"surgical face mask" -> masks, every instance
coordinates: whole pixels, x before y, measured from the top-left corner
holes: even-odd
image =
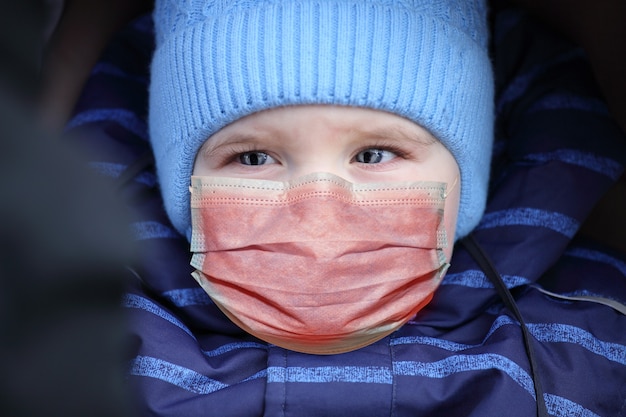
[[[420,182],[354,184],[332,174],[316,173],[288,182],[212,177],[192,177],[191,196],[192,226],[191,252],[195,278],[222,311],[241,328],[264,341],[296,351],[317,354],[330,354],[351,351],[375,342],[402,326],[430,301],[448,266],[443,250],[447,245],[443,214],[446,192],[446,183]]]

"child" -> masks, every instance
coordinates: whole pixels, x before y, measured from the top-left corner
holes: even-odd
[[[342,354],[312,355],[267,343],[240,329],[226,317],[191,276],[188,240],[171,228],[151,169],[132,176],[145,165],[139,156],[151,151],[143,125],[144,99],[144,57],[151,52],[152,36],[150,20],[138,21],[103,59],[91,79],[70,126],[84,145],[96,150],[92,166],[126,184],[122,193],[137,212],[132,225],[142,256],[132,267],[139,279],[131,281],[124,301],[136,350],[129,365],[129,379],[142,416],[218,416],[419,416],[430,415],[526,417],[537,413],[542,398],[550,415],[615,416],[622,412],[626,377],[624,315],[605,301],[626,299],[623,258],[575,235],[578,226],[622,172],[626,162],[623,135],[602,106],[584,57],[524,14],[506,8],[494,14],[493,48],[497,78],[497,134],[488,204],[482,220],[471,233],[488,254],[507,287],[511,288],[527,326],[521,326],[511,307],[503,307],[483,268],[472,259],[463,245],[456,245],[449,271],[430,302],[402,327],[380,340]],[[351,122],[353,113],[318,113],[318,102],[258,109],[203,137],[184,163],[186,168],[180,194],[188,214],[193,197],[194,228],[203,232],[195,245],[213,242],[207,235],[217,230],[221,245],[234,229],[236,239],[250,238],[258,242],[254,248],[276,247],[267,238],[291,221],[277,193],[287,182],[286,195],[303,196],[301,175],[313,176],[312,189],[327,194],[324,204],[299,206],[308,217],[303,226],[328,224],[320,209],[328,206],[340,217],[356,208],[328,194],[352,197],[356,190],[382,192],[382,187],[347,176],[364,168],[375,177],[413,160],[381,143],[368,144],[333,165],[327,154],[318,155],[318,145],[330,150],[345,144],[338,135],[335,142],[307,140],[299,110],[314,120]],[[230,141],[226,133],[251,127],[265,132],[268,123],[288,130],[291,140],[307,146],[304,160],[284,159],[293,150],[265,144],[249,148],[250,142],[268,138],[249,133],[224,154],[218,141]],[[399,207],[387,205],[373,216],[368,205],[364,219],[331,226],[327,232],[381,233],[389,231],[397,248]],[[240,204],[220,206],[212,197],[240,184],[261,186],[255,198],[273,203],[267,210]],[[260,257],[241,274],[248,289],[275,267]],[[308,255],[334,251],[338,244],[295,245],[290,238],[288,254],[301,253],[304,266]],[[219,81],[224,88],[189,89],[193,102],[208,93],[231,102],[232,82]],[[250,15],[240,21],[230,14],[222,40],[234,32],[252,33]],[[446,203],[468,183],[462,177],[465,168],[453,150],[449,150],[460,170],[460,182],[448,184]],[[207,113],[196,113],[181,96],[171,94],[172,102],[184,104],[188,112],[172,113],[171,120],[192,115],[200,121]],[[204,15],[196,12],[180,16],[177,34],[193,41],[183,29]],[[439,219],[429,210],[443,202],[439,193],[412,218]],[[219,210],[239,223],[218,219],[210,229],[196,222]],[[317,282],[318,293],[328,298],[342,281]],[[216,62],[232,69],[241,48],[231,50]],[[213,172],[201,172],[214,157],[232,155]],[[283,177],[234,178],[233,170],[276,175]],[[524,344],[532,344],[539,377],[532,370]],[[255,79],[270,80],[267,62],[263,73],[245,65]],[[378,108],[335,105],[334,109],[375,112]],[[281,284],[271,288],[278,293],[289,284],[290,275],[277,274]],[[285,15],[266,12],[263,22],[285,21]],[[268,56],[269,47],[254,55],[247,48],[250,63]],[[366,264],[365,279],[371,270],[388,265],[385,260]],[[344,306],[335,317],[312,317],[323,324],[344,316]],[[199,175],[189,197],[188,190],[194,163]],[[448,178],[427,178],[440,192]],[[309,133],[316,136],[335,125],[322,123]],[[276,216],[261,230],[259,216]],[[280,117],[283,110],[291,111],[292,126]],[[247,188],[249,194],[231,193],[240,202],[256,190]],[[212,72],[204,72],[186,81],[214,77]],[[352,341],[334,346],[347,350],[359,344]],[[444,135],[425,129],[445,146]],[[338,276],[349,276],[356,268],[351,264]],[[296,70],[285,63],[280,70],[290,74]],[[169,189],[161,164],[162,189]],[[282,82],[283,90],[293,91],[295,84]],[[412,192],[427,194],[421,182]],[[200,64],[198,52],[186,60]],[[204,11],[218,17],[222,8]],[[397,179],[381,184],[411,184]],[[431,237],[433,227],[418,228]],[[277,134],[281,147],[291,143]],[[384,91],[399,84],[389,79]],[[332,25],[319,33],[335,33]],[[456,237],[464,221],[459,216]],[[326,238],[323,226],[315,234]],[[216,177],[225,168],[229,177]],[[413,122],[391,111],[389,115]],[[259,40],[270,42],[266,32]],[[292,45],[293,35],[282,43]],[[390,212],[391,219],[377,222]],[[168,74],[178,74],[175,65]],[[304,71],[295,72],[304,81]],[[582,385],[570,381],[590,381]]]
[[[484,211],[493,128],[493,81],[487,49],[486,5],[484,1],[336,1],[223,1],[157,2],[154,15],[157,43],[152,65],[150,96],[150,133],[166,210],[175,227],[191,240],[196,279],[228,317],[249,333],[274,344],[306,353],[344,353],[371,344],[402,326],[430,301],[447,268],[454,240],[469,234]]]

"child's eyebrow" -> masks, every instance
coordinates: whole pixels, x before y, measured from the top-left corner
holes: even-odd
[[[268,135],[261,134],[254,132],[256,133],[235,133],[224,135],[224,138],[214,139],[217,143],[218,146],[223,144],[244,143],[248,143],[266,139]]]
[[[209,138],[202,147],[201,150],[205,155],[210,155],[223,146],[240,145],[245,144],[256,143],[260,141],[266,142],[272,139],[272,135],[268,135],[253,133],[234,133],[230,134],[225,134],[221,136]]]
[[[383,140],[400,140],[404,141],[417,142],[417,144],[425,146],[432,145],[438,141],[434,136],[425,132],[423,135],[416,132],[411,132],[399,126],[393,126],[370,128],[360,128],[352,129],[351,133],[358,137],[364,137]]]

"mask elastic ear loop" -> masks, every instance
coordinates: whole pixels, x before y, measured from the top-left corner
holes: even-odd
[[[444,200],[450,193],[455,188],[459,181],[459,175],[457,175],[452,183],[448,189],[446,186],[446,191],[444,192],[443,196]]]
[[[497,270],[487,255],[476,241],[471,234],[460,241],[478,264],[489,279],[493,284],[498,294],[503,301],[505,305],[514,315],[520,324],[526,352],[528,357],[533,380],[536,399],[538,417],[549,417],[546,405],[535,356],[531,339],[532,337],[527,327],[512,295],[506,286]]]

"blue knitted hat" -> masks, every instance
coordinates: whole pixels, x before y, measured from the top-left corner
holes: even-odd
[[[487,47],[486,0],[157,0],[154,13],[156,44],[151,71],[149,123],[157,170],[166,210],[175,227],[189,239],[191,232],[189,186],[196,154],[207,138],[230,123],[252,113],[279,106],[307,104],[329,104],[365,107],[391,112],[414,121],[428,130],[444,144],[456,159],[461,171],[461,196],[456,239],[468,234],[480,220],[485,206],[493,130],[493,78]]]

